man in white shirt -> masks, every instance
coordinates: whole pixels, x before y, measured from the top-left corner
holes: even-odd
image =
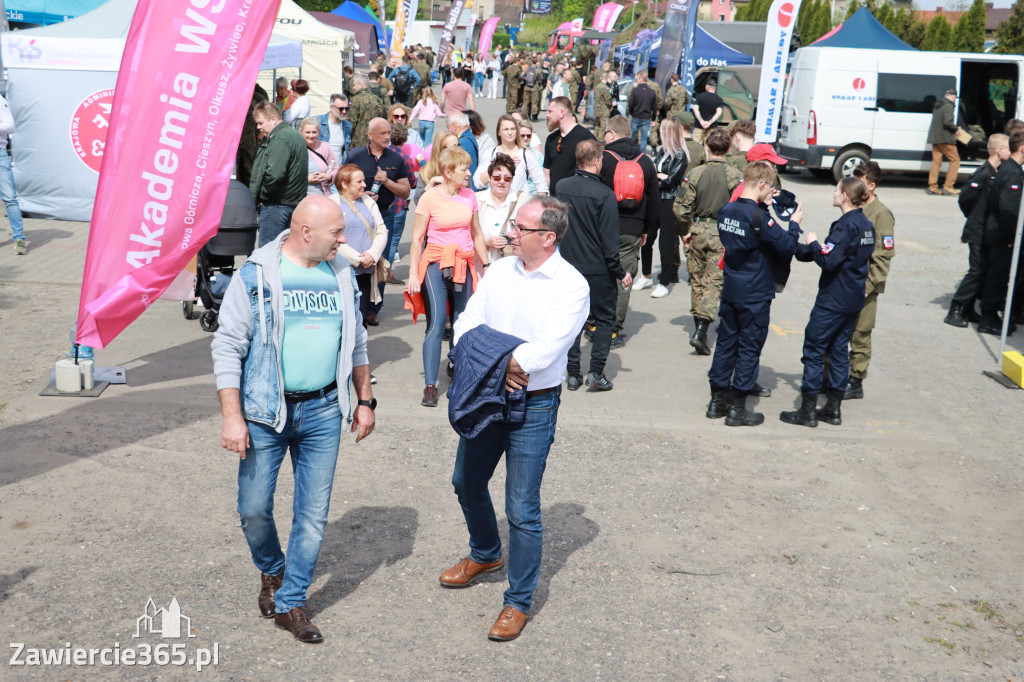
[[[495,513],[487,487],[502,454],[506,456],[506,514],[509,524],[508,581],[502,611],[488,634],[493,641],[508,641],[518,637],[527,619],[540,568],[542,545],[540,490],[548,452],[554,439],[561,385],[565,377],[568,349],[585,321],[589,308],[589,289],[585,278],[558,254],[558,246],[568,227],[567,205],[553,197],[541,196],[524,203],[508,232],[514,256],[493,262],[454,327],[455,344],[470,329],[485,324],[497,331],[511,334],[527,341],[513,350],[506,374],[506,390],[526,389],[526,418],[521,424],[493,423],[472,439],[460,438],[452,481],[470,533],[471,554],[440,575],[441,586],[453,588],[467,587],[482,573],[500,570],[505,563]]]

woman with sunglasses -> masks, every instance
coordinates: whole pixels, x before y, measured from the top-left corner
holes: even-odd
[[[410,247],[410,274],[406,290],[406,308],[412,310],[414,321],[421,310],[427,315],[428,327],[422,353],[425,385],[421,405],[436,408],[438,401],[437,381],[445,325],[450,310],[453,325],[466,306],[478,279],[489,264],[486,246],[480,224],[476,194],[467,188],[471,158],[465,150],[457,146],[441,151],[438,162],[443,182],[425,192],[417,203],[413,234]]]
[[[433,139],[434,128],[436,118],[444,115],[437,102],[433,91],[429,86],[421,89],[421,97],[412,110],[409,120],[418,119],[418,134],[425,143],[421,145],[425,148]]]
[[[481,166],[475,178],[477,186],[486,187],[491,183],[491,173],[488,164],[500,154],[510,158],[514,161],[513,172],[514,177],[509,191],[516,193],[527,189],[528,181],[532,181],[536,193],[548,194],[548,186],[541,166],[536,157],[520,141],[518,124],[512,116],[507,114],[500,117],[497,124],[499,139],[499,144],[491,149],[490,154],[481,154]]]
[[[521,190],[512,189],[515,184],[516,164],[512,157],[498,150],[484,171],[488,177],[487,188],[476,192],[479,208],[479,219],[491,263],[504,255],[503,250],[508,244],[505,237],[514,221],[521,205],[529,199],[529,195]]]
[[[421,149],[425,147],[423,140],[417,131],[412,128],[409,122],[411,120],[410,111],[406,106],[400,103],[395,103],[389,108],[387,120],[391,123],[400,123],[404,125],[408,128],[407,135],[407,142]]]

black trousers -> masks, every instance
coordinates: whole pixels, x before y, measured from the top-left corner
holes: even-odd
[[[659,199],[659,223],[647,232],[647,239],[641,250],[641,273],[648,277],[652,274],[653,264],[653,251],[655,242],[657,242],[661,264],[661,271],[659,277],[659,283],[667,286],[678,282],[678,268],[675,264],[678,255],[679,241],[676,226],[676,218],[672,208],[674,199]]]
[[[599,275],[584,274],[590,288],[590,315],[593,319],[596,329],[593,336],[589,372],[599,376],[603,374],[609,353],[612,334],[616,319],[617,281],[610,273]],[[581,373],[581,329],[568,353],[567,372],[572,375]]]
[[[986,245],[969,243],[969,269],[959,284],[953,297],[956,302],[973,309],[975,300],[981,298],[986,275],[990,265],[990,258],[989,249]]]
[[[987,247],[989,254],[981,295],[983,311],[999,311],[1004,307],[1012,257],[1012,245],[1007,246],[995,246]]]

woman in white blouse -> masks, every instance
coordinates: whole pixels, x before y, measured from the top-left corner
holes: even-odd
[[[502,257],[504,248],[507,244],[505,237],[509,228],[508,220],[514,220],[519,209],[530,197],[526,192],[511,191],[515,170],[515,163],[511,157],[499,151],[484,170],[489,180],[489,187],[476,193],[480,225],[488,251],[490,263]]]
[[[481,155],[480,164],[475,180],[477,186],[488,187],[491,181],[488,165],[499,153],[510,157],[514,163],[514,177],[510,190],[514,193],[527,189],[528,180],[532,181],[538,194],[548,194],[548,185],[541,167],[535,155],[527,150],[520,142],[517,121],[509,115],[503,115],[499,118],[497,126],[500,143],[492,149],[488,156]]]

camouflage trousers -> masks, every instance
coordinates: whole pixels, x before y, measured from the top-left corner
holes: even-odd
[[[719,262],[724,254],[724,248],[718,236],[717,220],[703,219],[695,219],[690,229],[691,239],[687,254],[687,270],[690,276],[691,294],[691,314],[699,318],[715,321],[717,315],[724,278],[723,272],[719,267]]]
[[[866,377],[871,357],[871,334],[875,325],[878,293],[875,292],[866,297],[863,309],[857,319],[855,327],[851,337],[850,348],[850,377],[862,379]]]
[[[541,98],[542,87],[536,86],[524,86],[522,107],[527,113],[529,117],[533,118],[538,116],[540,112]]]
[[[509,84],[506,91],[506,113],[510,114],[520,107],[521,103],[520,101],[521,89],[520,87]]]
[[[660,144],[660,137],[659,133],[660,127],[660,120],[656,119],[652,121],[648,138],[648,142],[652,149],[656,149]]]

